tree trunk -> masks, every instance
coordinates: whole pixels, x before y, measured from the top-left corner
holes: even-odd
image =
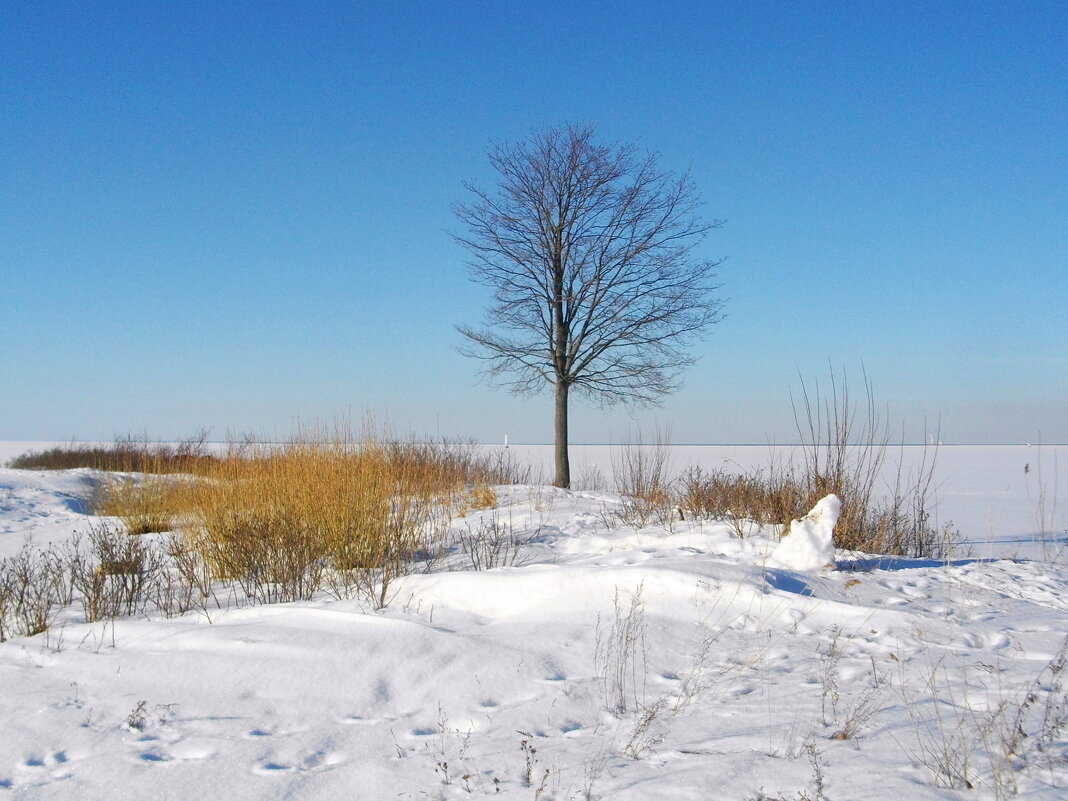
[[[570,476],[568,452],[568,384],[559,380],[556,384],[555,399],[555,466],[556,474],[554,483],[556,487],[570,488]]]

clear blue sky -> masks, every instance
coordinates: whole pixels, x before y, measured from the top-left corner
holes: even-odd
[[[879,403],[910,438],[940,417],[944,440],[962,442],[1068,441],[1068,2],[893,2],[387,2],[381,3],[15,2],[0,11],[0,439],[107,438],[126,431],[173,438],[197,429],[289,433],[297,422],[374,412],[409,432],[537,442],[551,440],[551,399],[518,399],[478,382],[476,365],[457,354],[454,324],[479,318],[486,292],[466,279],[464,254],[448,236],[464,179],[490,184],[486,146],[560,122],[595,123],[603,139],[630,142],[660,153],[665,168],[691,171],[708,216],[729,221],[702,244],[702,256],[727,258],[720,275],[729,315],[703,344],[681,391],[638,421],[669,426],[675,442],[785,442],[795,438],[788,394],[800,375],[826,378],[829,361],[859,382],[863,363]],[[579,405],[571,421],[573,442],[618,440],[633,418]]]

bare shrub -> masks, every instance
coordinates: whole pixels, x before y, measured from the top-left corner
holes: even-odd
[[[488,518],[481,518],[474,530],[469,524],[464,531],[460,531],[457,536],[461,549],[468,558],[473,569],[477,571],[492,569],[496,567],[515,565],[519,559],[521,548],[529,543],[534,535],[522,536],[516,533],[512,525],[501,521],[499,515],[495,514]]]
[[[139,537],[131,536],[124,531],[105,522],[90,527],[88,551],[84,549],[80,538],[69,541],[66,552],[72,583],[80,595],[86,622],[145,612],[154,598],[160,575],[164,571],[163,554],[156,545]]]
[[[518,460],[513,451],[506,446],[489,452],[476,452],[473,448],[462,453],[462,457],[472,466],[472,473],[490,484],[527,485],[539,485],[547,483],[543,469]]]
[[[168,616],[180,615],[194,608],[206,614],[210,600],[217,609],[220,605],[214,589],[212,571],[204,558],[202,550],[191,544],[186,536],[174,532],[164,541],[164,548],[170,561],[170,569],[162,573],[158,602],[161,612]]]
[[[27,543],[15,556],[0,561],[0,642],[14,636],[30,636],[45,632],[49,629],[59,609],[71,602],[73,592],[66,560],[62,553],[50,546],[42,551]]]
[[[607,491],[609,487],[608,482],[601,470],[596,464],[585,464],[581,469],[577,479],[572,483],[572,488],[577,490],[595,492]]]
[[[8,618],[13,613],[15,598],[15,586],[14,575],[10,568],[9,560],[5,559],[0,562],[0,643],[8,640],[11,623]]]
[[[55,558],[55,553],[47,553],[26,545],[13,557],[6,558],[0,571],[5,575],[0,581],[0,588],[7,597],[7,618],[10,622],[5,626],[5,636],[18,635],[32,636],[46,631],[50,626],[58,609],[69,596],[68,579],[61,560]]]

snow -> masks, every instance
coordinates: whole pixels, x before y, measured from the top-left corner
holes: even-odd
[[[525,541],[514,564],[477,572],[458,550],[433,569],[398,580],[390,604],[383,610],[324,594],[302,603],[254,606],[235,593],[222,593],[218,604],[168,620],[155,614],[84,624],[77,604],[63,612],[50,631],[0,644],[4,726],[0,727],[0,799],[995,799],[1011,775],[1021,799],[1062,799],[1068,786],[1068,733],[1061,730],[1038,750],[1040,719],[1014,770],[1006,773],[997,738],[1000,708],[1025,716],[1068,707],[1064,677],[1050,668],[1068,629],[1068,565],[1057,550],[1033,558],[985,559],[963,554],[947,562],[831,552],[823,541],[836,509],[829,498],[812,510],[782,542],[775,527],[753,527],[743,540],[724,522],[677,521],[671,530],[620,524],[612,513],[621,500],[612,492],[498,486],[498,507],[452,521],[458,533],[495,518]],[[99,478],[93,471],[29,472],[0,469],[0,556],[13,556],[27,543],[43,547],[86,531],[93,521],[83,500]],[[1016,506],[1005,505],[1004,485],[1022,486],[1018,468],[1000,484],[970,486],[952,473],[941,486],[951,486],[957,506],[986,530],[963,532],[982,547],[1007,543],[1015,550],[1033,531],[1025,526],[992,527],[993,519],[1016,519]],[[954,771],[938,772],[939,757],[966,755],[972,790],[949,786]],[[960,461],[980,476],[981,450]],[[789,547],[790,538],[804,532],[807,543]],[[987,515],[992,503],[1014,516]],[[1006,453],[992,450],[986,458],[996,464]]]
[[[841,510],[841,502],[837,495],[831,494],[822,499],[802,518],[791,522],[769,559],[770,565],[801,571],[814,571],[835,566],[835,552],[833,541],[833,531]]]

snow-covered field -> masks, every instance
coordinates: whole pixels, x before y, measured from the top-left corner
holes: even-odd
[[[939,516],[954,521],[974,548],[948,564],[837,553],[837,570],[776,568],[777,532],[766,528],[740,540],[726,523],[677,522],[671,530],[629,527],[613,518],[620,499],[613,493],[528,487],[498,487],[498,506],[452,521],[457,535],[491,525],[506,526],[520,542],[514,564],[476,571],[460,548],[434,570],[400,579],[387,609],[324,597],[301,603],[253,607],[230,594],[216,607],[170,619],[144,618],[85,624],[76,603],[46,633],[0,643],[0,791],[21,799],[396,799],[494,797],[537,799],[825,799],[1064,798],[1068,793],[1068,678],[1062,646],[1068,627],[1068,562],[1063,511],[1052,509],[1055,459],[1068,457],[1067,448],[972,447],[939,452]],[[27,542],[59,542],[89,527],[84,500],[96,476],[89,470],[43,473],[0,469],[0,556],[12,556]],[[675,467],[766,464],[767,448],[696,452],[674,448]],[[1046,494],[1047,541],[1038,541],[1039,465]],[[576,449],[576,473],[605,455]]]

